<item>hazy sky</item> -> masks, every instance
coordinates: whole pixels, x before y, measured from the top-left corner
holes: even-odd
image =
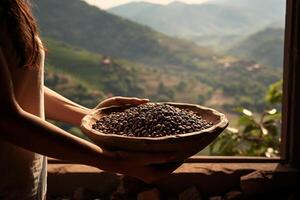
[[[137,2],[137,0],[84,0],[93,5],[96,5],[103,9],[105,9],[119,5],[131,2]],[[175,0],[143,0],[144,2],[148,2],[160,4],[167,4]],[[196,4],[205,2],[211,0],[180,0],[180,1],[191,4]]]

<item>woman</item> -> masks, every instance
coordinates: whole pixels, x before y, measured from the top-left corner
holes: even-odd
[[[172,160],[172,155],[125,152],[114,152],[106,151],[88,142],[74,136],[51,124],[44,120],[45,117],[75,125],[79,125],[83,116],[89,113],[90,109],[81,106],[61,96],[43,85],[44,49],[39,37],[36,24],[26,0],[0,0],[0,83],[1,87],[0,94],[0,188],[0,199],[15,199],[19,200],[26,199],[45,199],[47,162],[45,156],[71,161],[96,167],[100,169],[130,175],[146,181],[151,181],[171,172],[173,170],[155,170],[148,165],[155,163],[165,163]],[[114,97],[101,102],[98,107],[120,104],[140,104],[148,102],[147,98],[143,99],[119,97]]]

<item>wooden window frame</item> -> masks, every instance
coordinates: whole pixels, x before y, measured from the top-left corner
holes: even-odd
[[[297,118],[297,113],[300,113],[300,106],[296,103],[300,101],[300,96],[297,91],[300,87],[300,73],[299,69],[300,65],[300,39],[299,41],[300,33],[300,2],[297,0],[287,0],[286,28],[285,35],[284,63],[283,86],[283,102],[282,131],[281,152],[281,156],[285,161],[287,163],[294,167],[300,167],[300,135],[296,132],[300,130],[300,122]]]

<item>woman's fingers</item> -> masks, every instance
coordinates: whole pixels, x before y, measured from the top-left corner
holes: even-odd
[[[98,168],[110,171],[119,173],[124,174],[135,177],[145,182],[150,183],[154,181],[164,177],[170,174],[182,164],[182,162],[174,162],[174,153],[150,153],[146,152],[144,153],[138,152],[116,151],[112,151],[103,149],[103,155],[106,159],[105,161],[106,165]]]
[[[123,105],[128,104],[133,105],[137,105],[149,102],[149,99],[143,99],[132,97],[113,97],[108,99],[107,99],[100,103],[98,107],[97,105],[98,109],[100,107],[107,107],[113,105]]]

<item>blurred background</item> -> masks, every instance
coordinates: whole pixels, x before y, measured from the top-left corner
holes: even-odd
[[[230,121],[230,127],[213,143],[198,155],[223,155],[232,156],[237,155],[274,157],[279,155],[281,119],[281,110],[285,9],[285,0],[224,0],[140,1],[120,0],[116,1],[94,0],[33,0],[34,13],[38,20],[42,37],[47,49],[45,84],[65,96],[85,106],[92,108],[105,98],[117,95],[143,97],[149,98],[153,101],[168,101],[201,104],[224,112]],[[86,138],[78,128],[64,124],[52,122],[82,138]]]

